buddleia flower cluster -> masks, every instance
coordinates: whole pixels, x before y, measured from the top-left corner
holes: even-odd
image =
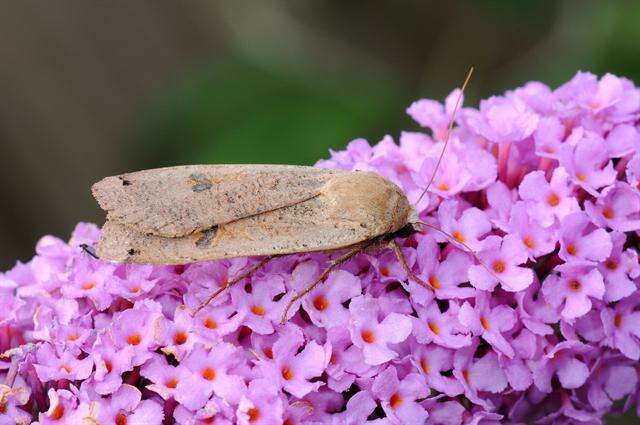
[[[428,285],[424,287],[412,280],[389,248],[362,253],[330,274],[325,282],[292,307],[294,314],[281,326],[282,310],[296,292],[314,280],[340,252],[311,253],[277,257],[192,315],[204,298],[261,259],[243,258],[178,266],[113,264],[94,259],[79,247],[97,243],[100,231],[92,224],[79,224],[68,242],[47,235],[37,243],[35,258],[0,275],[0,351],[4,352],[0,368],[0,423],[79,424],[388,424],[601,424],[606,415],[639,408],[640,308],[638,245],[640,225],[640,92],[630,80],[608,74],[602,77],[580,72],[554,91],[538,81],[480,102],[479,108],[463,107],[454,117],[457,89],[443,103],[419,99],[406,111],[425,130],[386,137],[373,146],[359,138],[317,166],[377,172],[400,186],[415,205],[423,224],[418,232],[398,241],[411,271]],[[453,117],[456,124],[448,139],[448,127]]]

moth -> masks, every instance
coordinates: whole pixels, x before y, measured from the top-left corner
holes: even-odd
[[[248,276],[275,256],[288,254],[321,251],[346,250],[344,254],[334,259],[315,281],[291,298],[284,310],[283,321],[292,304],[309,292],[326,278],[331,270],[369,247],[386,244],[393,249],[409,278],[426,287],[431,288],[410,270],[395,238],[401,236],[405,237],[419,230],[421,224],[414,208],[398,186],[378,174],[361,171],[349,171],[301,166],[273,165],[191,165],[146,170],[107,177],[93,185],[92,191],[101,208],[108,213],[97,248],[99,258],[117,262],[134,263],[179,264],[236,257],[261,256],[265,258],[237,276],[211,295],[198,309],[205,305],[223,290]],[[443,155],[454,121],[452,116],[441,154],[431,177],[431,185]],[[471,68],[462,87],[463,92],[471,76]],[[452,114],[459,108],[460,96]]]
[[[101,207],[108,213],[97,248],[97,255],[102,259],[125,263],[178,264],[245,256],[266,256],[267,260],[277,255],[308,252],[347,249],[347,253],[333,262],[329,268],[334,268],[365,248],[385,242],[393,243],[396,236],[406,236],[418,230],[419,222],[415,210],[399,187],[378,174],[361,171],[347,171],[301,166],[273,165],[190,165],[147,170],[108,177],[94,184],[91,191]]]

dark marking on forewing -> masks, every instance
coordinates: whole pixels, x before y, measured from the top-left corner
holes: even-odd
[[[125,177],[121,176],[117,177],[121,180],[123,186],[127,186],[131,185],[131,181],[126,179]]]
[[[195,181],[195,183],[192,187],[193,192],[200,192],[211,189],[213,185],[207,176],[201,173],[194,173],[190,175],[191,179]]]
[[[203,232],[201,237],[196,241],[195,245],[199,248],[203,249],[209,247],[211,244],[216,235],[218,230],[218,226],[213,226],[212,228],[208,229]]]

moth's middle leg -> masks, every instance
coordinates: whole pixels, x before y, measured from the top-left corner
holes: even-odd
[[[399,262],[410,280],[412,280],[425,288],[429,290],[433,290],[433,287],[418,276],[413,272],[409,266],[407,261],[398,244],[394,238],[389,241],[389,246],[394,252]]]
[[[367,248],[379,242],[379,238],[376,238],[357,245],[346,253],[330,262],[329,266],[310,284],[288,301],[282,314],[280,323],[284,324],[288,315],[289,310],[293,304],[305,296],[313,290],[328,277],[329,273],[338,266],[345,263],[359,253],[363,251]]]
[[[278,255],[272,255],[264,258],[260,261],[237,275],[227,282],[221,287],[212,293],[199,305],[192,311],[191,315],[194,316],[203,308],[205,307],[212,301],[220,294],[232,286],[236,283],[250,276],[257,270],[262,267]]]

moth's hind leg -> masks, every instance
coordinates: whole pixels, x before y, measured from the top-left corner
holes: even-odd
[[[191,315],[194,316],[202,309],[205,307],[212,301],[220,294],[232,286],[236,283],[252,275],[256,271],[278,255],[274,255],[272,256],[268,256],[264,258],[260,261],[247,269],[230,280],[226,282],[226,284],[218,289],[212,293],[199,305],[192,311]]]
[[[399,262],[410,280],[412,280],[425,288],[429,290],[433,290],[432,286],[423,280],[412,271],[408,264],[407,260],[402,252],[401,248],[398,244],[394,238],[389,241],[389,246],[394,252]]]
[[[284,324],[287,318],[289,311],[293,304],[305,296],[312,291],[327,278],[330,272],[340,265],[345,263],[358,254],[362,252],[369,247],[379,242],[379,237],[371,240],[360,243],[351,249],[346,253],[330,262],[329,266],[310,284],[301,291],[299,292],[287,302],[282,314],[280,323]]]

